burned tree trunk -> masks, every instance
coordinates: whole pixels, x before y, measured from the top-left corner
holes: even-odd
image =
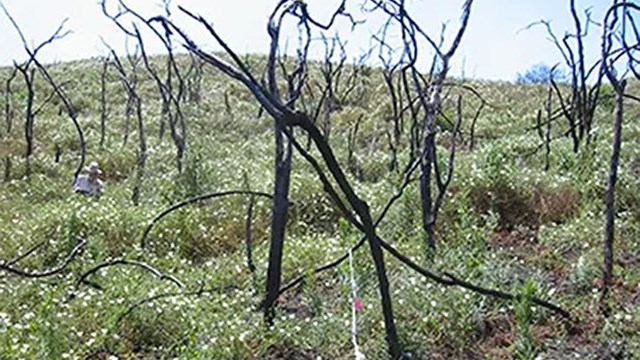
[[[101,116],[100,139],[100,148],[103,148],[104,146],[106,135],[106,122],[108,115],[108,111],[106,98],[106,94],[107,74],[110,58],[109,56],[102,59],[103,64],[102,68],[101,77],[101,89],[100,102]]]
[[[273,325],[275,316],[275,307],[281,284],[282,274],[282,261],[289,201],[289,191],[292,155],[293,130],[283,122],[286,119],[275,117],[274,122],[275,148],[275,157],[274,168],[275,172],[274,197],[272,209],[271,238],[266,283],[265,308],[265,320],[268,325]],[[267,93],[276,101],[280,102],[280,95],[278,87],[276,69],[277,55],[280,33],[280,26],[282,19],[286,14],[286,10],[277,15],[281,8],[282,2],[274,10],[269,19],[268,30],[271,40],[271,44],[266,69],[266,77],[265,81],[268,87]],[[297,96],[294,92],[293,77],[287,77],[286,64],[282,60],[281,65],[284,74],[288,81],[288,95],[291,99],[290,107],[294,106]],[[275,19],[279,16],[279,20]]]
[[[126,88],[128,96],[128,102],[130,102],[131,112],[135,111],[137,123],[138,141],[136,171],[136,175],[131,199],[135,206],[139,204],[147,155],[147,149],[142,112],[142,100],[138,95],[136,90],[137,78],[135,74],[135,69],[134,62],[130,59],[132,66],[131,71],[133,74],[129,75],[114,50],[110,48],[110,53],[113,60],[113,64],[124,87]],[[146,60],[146,55],[141,39],[138,44],[141,52],[141,57]],[[139,39],[139,34],[136,32]]]
[[[31,157],[33,153],[33,131],[35,119],[34,108],[34,100],[35,96],[33,83],[35,76],[35,69],[29,69],[29,64],[17,67],[23,76],[27,89],[27,93],[25,115],[25,123],[24,132],[26,144],[25,155],[25,177],[29,180],[31,172]]]
[[[588,147],[591,140],[594,114],[598,103],[603,75],[599,61],[592,65],[587,67],[584,43],[584,39],[587,35],[589,25],[595,22],[590,18],[590,14],[587,10],[585,20],[581,20],[577,12],[575,0],[570,0],[569,5],[575,31],[574,33],[566,33],[560,40],[553,31],[550,22],[544,20],[531,24],[530,26],[541,24],[545,26],[549,36],[563,58],[565,64],[570,70],[570,93],[566,99],[552,75],[550,82],[559,101],[563,116],[567,121],[568,128],[565,133],[572,140],[574,152],[578,152],[583,143]],[[595,77],[595,81],[591,80]]]
[[[5,83],[5,122],[6,126],[5,133],[5,139],[8,141],[11,135],[14,119],[14,111],[13,100],[12,98],[13,94],[11,84],[15,78],[17,74],[17,68],[14,64],[11,74]],[[8,151],[4,159],[4,181],[7,182],[11,179],[11,155]]]
[[[431,189],[432,183],[432,166],[435,160],[435,133],[432,131],[426,135],[424,142],[424,156],[420,166],[420,196],[422,212],[422,225],[426,235],[426,244],[431,251],[434,251],[436,247],[435,234],[435,214],[433,210],[433,198]]]
[[[201,91],[203,75],[203,69],[202,71],[203,62],[199,58],[194,56],[190,53],[191,60],[191,64],[189,69],[185,77],[186,85],[186,90],[187,98],[189,102],[199,103],[201,99]]]
[[[184,79],[177,65],[174,53],[170,31],[166,28],[163,35],[158,34],[164,45],[168,53],[167,66],[167,71],[165,83],[165,89],[174,108],[169,113],[169,119],[170,131],[172,139],[176,148],[176,164],[178,172],[182,174],[184,157],[187,150],[187,129],[183,112],[181,106],[187,95]],[[177,88],[174,88],[174,75],[177,82]]]
[[[137,72],[137,66],[140,59],[136,53],[138,48],[137,47],[133,54],[128,53],[127,58],[130,65],[130,73],[126,79],[126,83],[124,82],[125,80],[121,76],[121,82],[122,80],[127,93],[127,98],[125,106],[125,120],[123,140],[123,147],[127,145],[130,134],[131,122],[131,118],[136,111],[136,89],[138,81]],[[120,72],[124,71],[124,67]],[[111,53],[115,56],[114,52]],[[122,67],[122,64],[118,65]]]
[[[336,92],[344,66],[346,59],[346,54],[342,43],[339,37],[328,39],[322,33],[322,38],[324,45],[324,58],[321,64],[320,69],[324,83],[323,85],[324,101],[323,122],[322,127],[325,138],[329,140],[331,133],[331,119],[332,113],[336,111],[339,107]],[[337,46],[340,50],[340,57],[337,63],[334,64],[334,57]]]
[[[139,204],[146,162],[147,154],[147,150],[144,127],[142,112],[142,102],[139,96],[136,95],[136,99],[135,103],[136,109],[136,114],[138,129],[138,136],[139,144],[137,158],[137,164],[135,184],[132,193],[132,201],[135,206]]]
[[[442,103],[441,97],[442,91],[449,67],[449,63],[459,46],[468,24],[473,0],[467,0],[464,4],[460,26],[450,47],[445,54],[433,40],[430,41],[436,54],[432,64],[430,79],[424,79],[415,65],[415,59],[413,59],[410,67],[413,80],[413,85],[424,114],[423,121],[421,125],[423,139],[421,152],[423,156],[421,164],[420,186],[422,218],[422,223],[428,249],[428,253],[433,254],[436,248],[435,231],[435,224],[439,208],[436,204],[442,201],[452,177],[456,135],[458,131],[457,125],[452,134],[452,142],[450,158],[447,174],[441,174],[438,167],[438,161],[436,153],[436,139],[437,116],[441,113]],[[415,22],[405,14],[400,21],[407,22],[415,28]],[[435,201],[431,190],[434,185],[438,192]],[[460,103],[459,99],[458,114],[460,118]]]
[[[352,128],[349,130],[349,134],[347,144],[347,167],[351,173],[357,180],[362,180],[362,173],[360,164],[358,158],[355,153],[357,144],[357,136],[359,129],[360,124],[362,120],[363,116],[359,116]]]
[[[614,119],[614,133],[609,173],[608,174],[607,189],[605,195],[606,215],[604,251],[603,286],[601,295],[602,303],[606,300],[610,288],[612,284],[613,272],[614,243],[615,207],[615,189],[619,164],[621,141],[621,134],[622,130],[624,90],[626,86],[626,81],[622,80],[616,88],[616,97]]]
[[[602,38],[602,69],[615,91],[614,132],[605,199],[606,210],[605,223],[605,234],[603,246],[604,257],[603,262],[603,282],[600,303],[602,312],[605,317],[609,315],[610,309],[606,302],[610,289],[613,284],[614,242],[616,208],[615,203],[615,193],[622,141],[622,125],[624,114],[624,106],[625,90],[627,83],[625,76],[630,73],[634,75],[636,79],[640,79],[640,73],[638,69],[640,63],[637,59],[638,46],[629,46],[628,33],[636,43],[640,38],[640,34],[635,23],[635,18],[630,12],[640,12],[640,6],[633,3],[614,1],[613,5],[608,9],[604,19],[603,26],[604,30]],[[623,68],[627,71],[619,76],[617,68]],[[640,101],[637,97],[630,96],[636,101]],[[623,60],[625,64],[617,64]]]
[[[5,83],[5,111],[6,131],[5,136],[9,137],[13,127],[14,114],[14,110],[12,98],[13,94],[11,84],[15,78],[17,74],[17,69],[15,65],[12,70],[11,74]]]
[[[80,157],[74,173],[73,182],[75,182],[81,171],[86,158],[86,142],[82,128],[77,118],[77,111],[71,100],[60,85],[54,79],[43,65],[34,57],[33,62],[37,67],[41,74],[53,89],[53,94],[57,95],[62,102],[69,117],[73,123],[77,132],[80,145]]]
[[[272,211],[271,238],[267,274],[267,278],[265,302],[265,318],[268,324],[272,325],[275,317],[275,303],[279,294],[279,290],[281,285],[282,273],[281,265],[284,245],[289,199],[289,191],[292,156],[292,139],[285,139],[285,132],[292,137],[293,133],[291,129],[285,127],[280,121],[276,120],[275,129],[276,146],[275,167],[275,174],[274,197]]]
[[[253,196],[249,196],[249,203],[247,209],[245,224],[245,244],[246,250],[247,266],[250,272],[253,273],[255,272],[256,268],[253,261],[253,245],[252,232],[253,210],[255,201]]]
[[[474,117],[471,122],[470,129],[469,146],[469,150],[473,152],[475,147],[475,128],[478,120],[483,109],[486,104],[487,103],[483,102],[481,104],[476,111]]]
[[[546,130],[544,136],[545,158],[545,165],[544,170],[548,171],[550,167],[550,154],[551,150],[550,146],[551,140],[552,116],[552,98],[553,90],[550,84],[548,91],[548,96],[545,104],[546,126]]]

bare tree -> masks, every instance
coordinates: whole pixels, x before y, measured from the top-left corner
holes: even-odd
[[[267,78],[267,88],[263,87],[249,70],[243,61],[229,48],[205,19],[181,8],[183,12],[204,26],[225,50],[236,66],[228,64],[216,55],[203,50],[180,28],[164,17],[155,17],[149,20],[170,27],[181,39],[189,50],[226,74],[245,84],[268,113],[274,118],[276,125],[276,168],[286,170],[291,154],[291,142],[295,141],[291,128],[295,126],[300,127],[309,134],[321,154],[330,172],[363,223],[376,266],[381,294],[388,342],[392,356],[397,359],[401,353],[393,316],[389,288],[382,251],[372,223],[368,205],[356,195],[320,130],[313,124],[307,114],[293,110],[293,105],[299,96],[305,77],[306,51],[301,51],[300,61],[289,74],[297,74],[293,83],[289,84],[289,97],[285,100],[278,100],[273,91],[277,89],[275,79],[279,29],[285,15],[295,16],[301,22],[303,31],[308,34],[312,26],[327,29],[332,25],[336,17],[340,15],[346,16],[343,3],[335,13],[328,24],[322,24],[310,16],[304,3],[280,1],[270,18],[269,32],[272,42],[266,70]],[[272,224],[272,240],[267,278],[267,288],[265,313],[268,324],[271,321],[276,298],[280,288],[282,243],[278,238],[277,228]],[[276,177],[276,190],[274,194],[274,218],[287,214],[284,206],[278,208],[279,199],[283,199],[288,182],[288,174],[282,175],[282,171]],[[301,49],[308,49],[309,36]],[[284,135],[289,139],[288,144],[284,144]],[[360,223],[355,217],[350,216],[351,220]],[[293,79],[292,75],[285,78]]]
[[[624,106],[625,90],[627,82],[626,77],[629,73],[640,80],[640,62],[637,57],[640,46],[640,33],[636,26],[632,11],[636,16],[640,10],[640,6],[633,3],[615,0],[613,5],[608,9],[603,22],[602,51],[602,70],[615,90],[614,133],[608,177],[607,188],[605,195],[606,215],[604,246],[603,282],[601,296],[601,307],[605,316],[609,315],[609,308],[605,302],[612,284],[613,274],[615,216],[616,212],[615,201],[615,190],[617,179],[622,139],[622,126],[624,115]],[[619,74],[621,66],[623,66],[623,72]],[[630,96],[635,100],[640,101],[637,97]],[[628,41],[634,41],[631,45]],[[624,61],[623,65],[618,64]]]
[[[203,74],[203,63],[201,59],[195,56],[191,53],[189,53],[190,59],[190,66],[185,76],[186,88],[186,92],[188,101],[198,104],[201,99],[201,93]]]
[[[86,142],[83,131],[79,123],[77,115],[77,111],[70,98],[63,89],[62,84],[60,84],[53,78],[45,67],[34,57],[34,62],[41,74],[53,89],[53,94],[57,95],[59,99],[63,102],[64,106],[69,117],[73,123],[77,132],[80,144],[80,149],[81,153],[74,174],[74,184],[81,171],[86,158]]]
[[[16,64],[14,65],[23,76],[27,87],[27,107],[25,113],[26,118],[25,123],[25,138],[27,143],[27,147],[25,155],[26,159],[26,174],[28,179],[31,171],[30,157],[33,153],[33,127],[36,114],[56,95],[61,99],[75,127],[78,134],[80,144],[81,154],[74,176],[74,183],[81,170],[85,160],[86,154],[86,145],[82,129],[77,120],[77,111],[62,88],[51,76],[45,67],[36,58],[39,51],[45,46],[52,43],[57,40],[65,37],[70,31],[64,31],[64,26],[67,20],[63,20],[51,37],[44,41],[34,48],[29,47],[25,37],[19,26],[1,2],[0,6],[18,34],[21,40],[29,59],[20,65]],[[35,67],[39,72],[52,87],[53,91],[50,96],[45,99],[39,107],[34,109],[34,104],[35,92],[33,87],[33,83],[35,78]]]
[[[390,133],[388,139],[390,149],[395,160],[396,154],[395,149],[400,145],[400,138],[404,128],[403,117],[404,119],[403,108],[403,104],[404,94],[402,90],[402,77],[398,76],[398,70],[402,70],[405,65],[405,61],[406,51],[397,51],[387,43],[387,32],[392,22],[392,17],[384,24],[379,37],[374,37],[379,43],[378,59],[383,66],[382,76],[390,98],[391,113],[385,121],[393,124],[392,136]],[[392,162],[392,163],[392,172],[396,165]],[[394,56],[398,57],[394,62]],[[399,57],[396,53],[402,54]]]
[[[138,54],[139,49],[139,44],[137,44],[133,52],[127,51],[126,57],[130,66],[129,67],[130,71],[124,73],[128,75],[124,79],[122,76],[124,70],[121,63],[118,71],[120,74],[120,79],[124,87],[127,94],[127,99],[125,105],[125,119],[123,141],[122,146],[126,146],[130,135],[131,127],[131,118],[135,111],[137,100],[136,90],[138,82],[137,68],[141,58]],[[113,51],[112,54],[116,54]]]
[[[540,24],[544,25],[550,38],[562,57],[565,65],[569,70],[570,74],[569,95],[565,95],[562,88],[557,83],[553,76],[549,79],[559,100],[562,113],[568,124],[566,135],[572,138],[574,152],[578,152],[580,145],[584,142],[588,146],[590,142],[594,115],[598,102],[603,75],[599,61],[591,65],[587,64],[585,56],[584,38],[588,35],[589,27],[597,24],[592,21],[590,9],[585,10],[585,19],[581,20],[577,10],[575,0],[569,0],[570,10],[574,27],[574,32],[566,32],[561,40],[552,29],[549,21],[543,20],[530,24],[528,28]],[[594,81],[590,80],[595,77]]]
[[[411,150],[414,154],[418,152],[425,154],[422,160],[421,168],[420,187],[423,228],[425,232],[427,246],[432,254],[436,247],[435,226],[438,212],[452,177],[455,146],[455,138],[458,128],[453,131],[448,168],[446,174],[440,171],[436,152],[437,118],[442,112],[442,93],[451,60],[459,46],[466,29],[470,17],[473,0],[466,0],[463,5],[462,17],[456,34],[448,50],[443,51],[444,29],[439,44],[434,41],[407,12],[404,0],[383,1],[372,1],[377,8],[381,9],[400,24],[405,48],[405,55],[408,60],[403,69],[407,98],[411,99],[411,91],[417,96],[419,109],[414,108],[411,100],[409,102],[412,118],[412,135],[410,139],[414,142],[411,146]],[[418,40],[423,39],[432,47],[435,54],[428,79],[424,77],[417,66]],[[437,196],[432,193],[433,184],[437,190]]]
[[[325,137],[329,139],[331,131],[331,113],[335,112],[339,107],[336,91],[347,58],[344,46],[339,36],[328,38],[323,34],[321,34],[324,47],[324,57],[320,67],[320,71],[325,84],[318,86],[327,93],[324,98],[324,105],[322,129]],[[340,50],[338,60],[335,62],[336,50]]]
[[[147,149],[142,112],[142,101],[136,90],[136,82],[135,67],[132,67],[129,74],[123,65],[118,56],[113,49],[110,49],[110,55],[113,60],[113,64],[121,81],[127,90],[128,98],[128,103],[131,102],[127,107],[131,106],[131,111],[135,110],[135,114],[137,119],[138,131],[138,144],[136,178],[132,192],[132,201],[137,206],[139,202],[147,155]],[[143,57],[146,62],[146,56],[142,42],[138,44]]]
[[[110,14],[107,4],[107,0],[101,0],[102,13],[113,21],[125,34],[136,39],[140,47],[139,29],[128,27],[121,21],[125,16],[129,15],[140,21],[153,32],[157,39],[161,41],[167,53],[167,70],[165,79],[162,79],[159,71],[152,67],[146,56],[145,66],[156,82],[163,100],[160,129],[160,139],[164,132],[164,124],[168,118],[172,139],[176,148],[176,163],[178,172],[182,173],[184,156],[187,146],[187,130],[183,112],[180,104],[185,100],[186,94],[185,80],[180,71],[175,57],[171,34],[168,28],[157,29],[151,26],[137,13],[131,10],[122,0],[118,0],[118,11]],[[170,0],[164,2],[165,15],[169,14]],[[176,81],[178,86],[173,86]]]

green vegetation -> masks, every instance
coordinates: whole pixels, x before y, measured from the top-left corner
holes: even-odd
[[[62,103],[54,98],[35,119],[35,149],[30,180],[23,178],[25,141],[22,132],[25,90],[18,79],[14,81],[15,126],[10,135],[1,130],[0,161],[8,156],[12,159],[11,179],[0,183],[0,260],[12,260],[41,241],[45,243],[16,266],[33,271],[51,268],[62,262],[80,235],[89,242],[82,253],[58,276],[32,280],[0,272],[0,359],[106,359],[112,353],[123,359],[175,358],[180,359],[353,359],[351,340],[351,301],[348,263],[314,276],[310,270],[342,255],[360,236],[335,210],[312,168],[296,152],[292,171],[291,206],[284,257],[284,282],[306,271],[311,278],[280,297],[275,328],[266,330],[258,306],[263,297],[270,224],[270,201],[255,198],[253,225],[255,274],[247,269],[245,254],[245,216],[249,200],[246,196],[225,197],[187,206],[165,217],[152,231],[148,248],[139,249],[142,232],[152,218],[168,206],[195,195],[235,189],[255,191],[273,192],[273,124],[243,87],[205,65],[200,102],[188,102],[184,106],[188,137],[183,173],[176,172],[175,149],[168,135],[159,140],[160,99],[152,78],[141,76],[139,87],[148,142],[148,158],[139,206],[132,205],[131,194],[135,179],[137,138],[134,125],[127,146],[122,146],[125,94],[113,71],[109,73],[107,136],[104,148],[100,148],[100,62],[90,60],[52,65],[52,75],[64,81],[86,135],[88,160],[97,160],[103,168],[107,194],[97,201],[73,194],[70,187],[80,150],[72,123],[59,112]],[[536,131],[528,131],[547,95],[544,85],[517,85],[501,82],[468,81],[490,104],[477,121],[475,151],[468,150],[468,135],[459,143],[454,176],[437,223],[438,253],[427,263],[421,226],[418,183],[413,181],[379,227],[379,233],[428,269],[450,272],[473,283],[520,295],[515,302],[505,302],[458,288],[441,286],[420,277],[387,255],[398,329],[404,348],[416,359],[497,359],[640,358],[640,268],[638,262],[640,244],[640,125],[636,120],[640,109],[629,106],[626,112],[617,199],[615,284],[609,300],[613,316],[602,320],[598,308],[604,222],[604,195],[612,135],[611,107],[605,104],[597,110],[594,142],[575,155],[570,139],[562,138],[551,143],[550,171],[544,171],[544,154]],[[350,173],[360,195],[369,202],[376,216],[401,182],[401,175],[387,170],[391,159],[386,138],[390,110],[380,70],[369,69],[348,101],[332,114],[331,142],[341,163],[346,164],[348,138],[353,125],[364,115],[354,143],[359,174]],[[387,357],[374,268],[368,252],[362,249],[353,255],[364,310],[358,313],[359,344],[369,360]],[[88,269],[106,260],[121,258],[143,261],[186,284],[186,290],[136,267],[123,266],[104,269],[89,279],[103,290],[75,282]],[[445,103],[445,112],[454,113],[455,94],[465,94],[463,131],[466,135],[479,100],[456,88]],[[549,300],[572,312],[571,323],[529,302],[533,296]],[[35,84],[38,104],[50,91],[41,79]],[[449,135],[445,132],[438,145],[445,153]],[[56,145],[62,149],[60,162],[53,161]],[[10,69],[0,69],[0,79],[7,79]],[[398,153],[401,168],[408,154]],[[232,111],[225,108],[225,93]]]

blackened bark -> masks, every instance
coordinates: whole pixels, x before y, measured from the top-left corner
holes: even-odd
[[[321,154],[324,161],[333,177],[346,197],[349,203],[360,218],[362,222],[362,231],[364,232],[369,244],[372,257],[375,264],[385,325],[386,338],[389,348],[389,352],[392,359],[396,359],[400,358],[402,351],[400,345],[394,318],[388,280],[381,245],[373,223],[368,205],[356,195],[354,190],[348,181],[341,167],[338,163],[329,144],[316,127],[312,125],[308,118],[303,117],[300,126],[309,133]]]
[[[6,81],[5,86],[5,111],[6,131],[5,136],[8,138],[12,130],[13,125],[14,109],[12,99],[12,91],[11,84],[13,80],[17,74],[17,68],[14,66],[10,76]]]
[[[54,90],[54,92],[62,102],[67,113],[74,125],[77,132],[80,148],[80,159],[79,159],[74,173],[73,182],[75,182],[81,171],[86,158],[86,143],[83,130],[77,118],[77,112],[76,108],[72,103],[70,99],[66,94],[63,89],[53,78],[45,67],[34,57],[31,59],[38,69],[40,73]]]
[[[254,197],[250,195],[249,199],[249,203],[247,209],[246,219],[245,226],[245,240],[247,261],[247,265],[252,274],[255,272],[256,268],[253,262],[253,251],[252,228],[253,213],[254,201]]]
[[[12,162],[10,156],[6,156],[4,162],[5,166],[4,167],[4,181],[6,182],[10,181],[11,177]]]
[[[125,107],[125,126],[123,140],[123,146],[127,145],[130,132],[131,124],[130,124],[132,115],[136,112],[137,102],[136,88],[138,83],[137,68],[140,59],[135,53],[126,55],[130,65],[130,73],[126,84],[124,84],[127,90],[127,95],[128,95]],[[123,67],[121,73],[125,73]],[[125,80],[121,78],[121,80]]]
[[[136,70],[139,59],[135,59],[135,56],[128,55],[131,66],[130,74],[128,74],[118,56],[113,49],[109,49],[113,60],[113,64],[118,74],[120,79],[128,94],[127,107],[131,112],[135,111],[137,121],[138,133],[138,146],[137,155],[136,176],[131,198],[134,205],[138,205],[141,191],[147,154],[147,149],[142,112],[142,102],[140,97],[138,96],[136,88],[137,84],[137,77]],[[142,58],[146,61],[147,60],[142,42],[143,41],[139,41]],[[128,125],[127,130],[125,142],[128,136]]]
[[[109,57],[103,58],[103,65],[101,75],[101,117],[100,140],[100,148],[103,148],[106,136],[106,121],[108,116],[108,112],[106,98],[106,92],[107,74],[109,63]]]
[[[603,306],[612,284],[613,272],[614,243],[615,207],[615,189],[620,155],[623,112],[623,108],[624,90],[627,82],[623,79],[616,88],[616,100],[614,118],[614,134],[607,188],[605,196],[606,216],[604,250],[603,286],[601,296],[601,302]],[[607,315],[606,307],[604,307],[605,311],[605,315]]]
[[[593,118],[598,102],[603,75],[599,61],[588,68],[585,57],[584,48],[584,39],[587,35],[589,24],[593,22],[588,11],[584,22],[579,18],[575,0],[570,0],[570,11],[574,26],[575,32],[565,34],[560,40],[552,30],[549,22],[543,20],[538,23],[545,26],[552,41],[562,56],[565,64],[571,70],[571,80],[570,84],[571,94],[565,99],[552,77],[550,81],[559,100],[563,116],[567,119],[568,129],[565,134],[570,137],[573,143],[573,151],[577,153],[583,141],[589,147]],[[590,85],[589,80],[595,72],[595,82]]]
[[[578,117],[580,124],[579,129],[580,139],[586,137],[585,143],[588,145],[590,141],[590,133],[592,113],[589,112],[589,101],[592,100],[588,97],[587,82],[587,74],[585,66],[585,62],[582,25],[578,16],[575,4],[575,0],[570,0],[570,8],[576,31],[576,35],[578,63],[576,63],[580,86],[576,89],[578,93],[576,104],[575,104],[578,110]]]
[[[362,175],[358,159],[355,155],[356,147],[356,141],[357,135],[361,121],[364,116],[360,116],[356,121],[352,129],[350,129],[348,138],[347,147],[347,166],[350,172],[354,175],[357,180],[362,180]]]
[[[122,145],[123,147],[127,145],[130,133],[130,126],[131,116],[134,110],[135,105],[135,101],[130,92],[128,92],[128,96],[125,107],[125,119],[123,139],[123,143]]]
[[[552,116],[552,94],[553,90],[551,86],[549,86],[547,100],[545,104],[546,122],[546,128],[544,140],[545,154],[545,166],[544,170],[548,171],[550,167],[550,146],[551,138]]]
[[[140,98],[136,93],[135,99],[136,113],[138,128],[139,143],[137,164],[135,185],[133,189],[132,198],[134,205],[139,205],[140,196],[142,189],[142,185],[147,155],[147,150],[142,112],[142,103]]]
[[[388,165],[388,168],[390,172],[394,172],[398,169],[398,165],[397,152],[396,145],[394,145],[394,141],[392,135],[387,131],[386,133],[387,137],[388,145],[391,156],[391,159]]]
[[[265,319],[268,325],[273,325],[275,314],[275,306],[281,285],[282,269],[282,259],[289,200],[288,201],[292,155],[292,145],[291,140],[285,139],[285,131],[292,137],[293,133],[291,129],[286,127],[279,120],[275,120],[275,127],[276,148],[275,165],[275,175],[274,196],[272,212],[271,237],[268,268],[267,273],[266,293],[265,302]]]
[[[432,166],[434,161],[435,134],[431,131],[425,138],[424,147],[425,155],[421,162],[420,186],[422,217],[422,223],[426,238],[426,243],[430,251],[435,251],[435,233],[434,228],[435,222],[435,218],[433,210],[433,198],[431,189],[432,179]]]
[[[27,93],[25,117],[25,131],[26,149],[25,154],[26,164],[25,175],[28,181],[31,173],[31,157],[33,153],[33,130],[35,119],[35,115],[33,109],[35,95],[33,86],[33,82],[35,75],[35,69],[19,68],[19,70],[22,74],[24,78],[27,89]]]
[[[486,103],[482,102],[480,106],[478,108],[471,123],[470,130],[470,141],[469,150],[473,152],[475,145],[475,129],[477,121]]]
[[[201,98],[201,88],[203,73],[202,67],[203,63],[199,58],[194,56],[190,52],[191,60],[191,64],[190,68],[186,77],[186,86],[187,88],[188,100],[195,103],[199,103]]]
[[[55,144],[55,150],[54,159],[55,163],[59,163],[62,153],[62,148],[61,150],[60,144]]]
[[[540,140],[544,142],[544,133],[542,119],[542,110],[538,110],[536,117],[536,122],[535,129]]]
[[[10,76],[6,81],[5,86],[5,119],[6,123],[5,138],[9,139],[13,127],[14,113],[14,109],[12,99],[12,92],[11,83],[15,78],[17,74],[17,68],[18,67],[14,66]],[[4,159],[4,181],[7,182],[11,179],[11,156],[8,151]]]
[[[227,117],[226,121],[224,122],[231,123],[235,120],[234,119],[233,112],[228,93],[226,90],[223,95],[225,108],[225,113]]]
[[[375,229],[372,223],[368,205],[356,195],[353,188],[346,177],[333,152],[320,130],[313,124],[310,117],[307,113],[295,111],[292,104],[296,97],[290,97],[285,104],[272,89],[275,83],[273,73],[277,43],[277,34],[280,22],[273,21],[276,14],[288,2],[280,2],[270,19],[269,34],[272,38],[271,54],[268,59],[267,69],[269,90],[265,89],[255,78],[246,65],[217,34],[211,25],[202,18],[180,8],[186,14],[206,27],[231,58],[235,66],[229,64],[223,61],[214,54],[210,54],[202,50],[179,28],[173,25],[169,20],[162,17],[155,17],[153,21],[159,22],[173,31],[185,41],[188,49],[219,70],[244,84],[276,122],[281,122],[286,135],[291,139],[293,127],[297,127],[308,133],[310,137],[317,147],[328,170],[351,206],[363,223],[362,231],[366,233],[372,252],[377,272],[390,356],[394,359],[400,358],[401,350],[394,321],[389,286],[380,243],[375,233]],[[302,12],[299,19],[310,29],[310,20],[305,3],[294,1],[293,5],[282,11],[291,12],[298,9]],[[266,308],[273,306],[277,296],[272,295],[267,291]],[[279,283],[280,279],[269,274],[267,287],[271,279]],[[301,57],[302,65],[306,62],[306,53]],[[294,92],[299,94],[301,87],[296,85]],[[304,75],[305,71],[303,66],[300,69],[300,74]],[[300,86],[306,77],[300,76]],[[342,11],[345,7],[340,7],[335,16]],[[277,250],[283,250],[277,248],[278,244],[270,244]],[[273,316],[268,309],[264,315]],[[321,26],[317,22],[313,22],[313,26]],[[327,29],[331,24],[320,27]],[[275,289],[276,294],[280,289]]]

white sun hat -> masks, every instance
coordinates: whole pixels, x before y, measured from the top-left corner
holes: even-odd
[[[102,171],[99,166],[97,162],[94,161],[89,164],[87,168],[87,171],[92,174],[94,173],[97,174],[102,174]]]

